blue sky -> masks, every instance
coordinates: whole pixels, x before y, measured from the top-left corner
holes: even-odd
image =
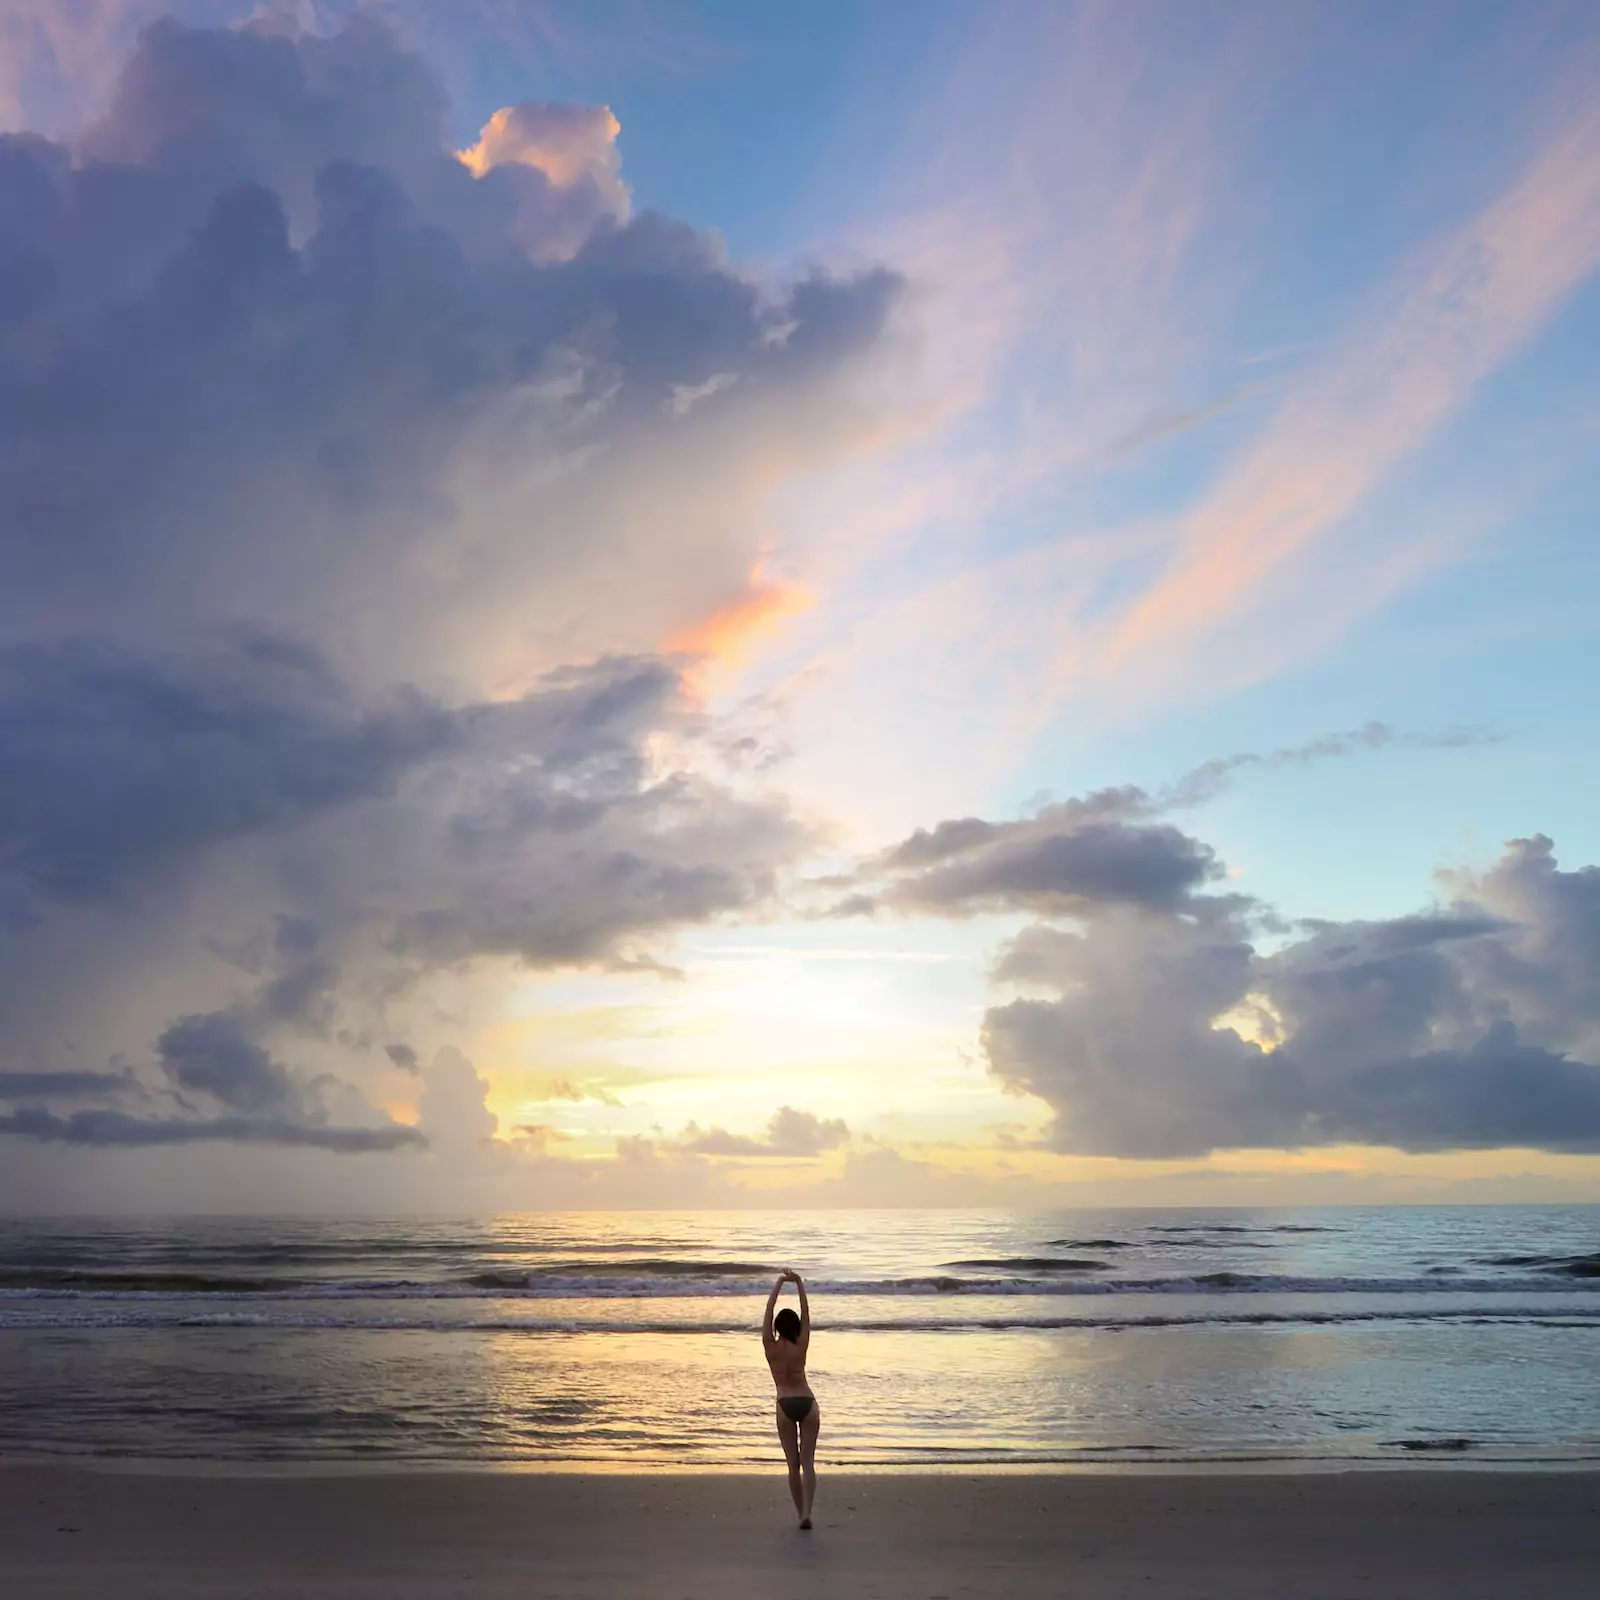
[[[328,95],[324,48],[375,66],[346,148],[266,87],[262,115],[117,90],[130,51],[153,73],[188,46],[134,37],[164,6],[109,0],[69,16],[24,5],[0,38],[6,120],[63,141],[63,171],[126,161],[195,211],[149,258],[178,253],[226,178],[275,192],[295,260],[311,272],[331,205],[307,163],[356,156],[388,176],[476,273],[453,328],[508,327],[504,371],[551,339],[503,393],[477,344],[437,360],[488,388],[424,416],[433,380],[351,362],[352,407],[385,423],[354,446],[311,400],[282,416],[245,384],[232,401],[255,431],[177,458],[159,495],[105,456],[105,503],[139,507],[141,587],[116,609],[40,580],[6,642],[204,652],[220,624],[295,639],[326,661],[360,728],[405,685],[451,714],[523,704],[528,722],[475,778],[420,754],[297,841],[198,838],[150,948],[171,954],[136,1007],[96,979],[92,1055],[156,1094],[222,1078],[174,1053],[172,1019],[219,1018],[280,1070],[286,1147],[335,1114],[306,1084],[340,1081],[393,1145],[449,1149],[438,1099],[376,1048],[386,1029],[468,1095],[461,1126],[491,1121],[552,1194],[644,1198],[688,1182],[707,1198],[850,1179],[851,1165],[894,1151],[907,1198],[1150,1194],[1185,1162],[1255,1192],[1433,1194],[1492,1179],[1510,1193],[1600,1193],[1594,1145],[1473,1124],[1452,1104],[1424,1129],[1352,1100],[1342,1070],[1478,1072],[1490,1039],[1540,1053],[1527,1096],[1583,1123],[1600,1015],[1589,957],[1596,823],[1600,452],[1600,29],[1585,5],[466,4],[176,5],[206,51],[245,38],[241,84],[282,44]],[[556,838],[517,835],[520,867],[457,883],[453,851],[500,774],[548,761],[546,701],[616,657],[660,661],[653,718],[606,733],[642,786],[592,844],[635,861],[669,830],[727,898],[673,899],[575,934],[599,888],[565,873]],[[1344,980],[1310,923],[1403,930],[1437,898],[1482,928],[1369,975],[1390,998],[1433,985],[1365,1060],[1323,1061],[1312,997]],[[849,1122],[850,1141],[733,1164],[691,1159],[685,1122],[755,1135],[781,1105]],[[270,927],[318,927],[327,992],[304,1014],[271,1011]],[[1223,1130],[1193,1145],[1128,1110],[1144,1094],[1186,1103],[1167,1070],[1190,1047],[1218,1076],[1190,1120]],[[1298,1124],[1246,1133],[1235,1079],[1276,1065],[1315,1082]],[[13,983],[39,986],[74,918],[30,880],[15,890],[32,928]],[[957,882],[891,853],[917,829],[985,818]],[[1193,871],[1178,897],[1148,877],[1045,880],[1111,829],[1119,872]],[[1192,805],[1158,798],[1206,762],[1317,745],[1321,755],[1244,763]],[[1140,1032],[1153,951],[1198,1012]],[[614,839],[666,773],[705,808]],[[340,860],[372,851],[371,880],[310,894],[333,833]],[[452,917],[465,932],[402,979],[382,964]],[[1103,823],[1061,803],[1131,784],[1146,792]],[[236,375],[176,368],[173,416]],[[320,535],[284,536],[250,476],[259,467],[287,508]],[[1203,969],[1225,947],[1251,970],[1219,1001]],[[240,527],[238,550],[164,548],[212,524]],[[415,124],[423,78],[449,100],[436,135]],[[76,1140],[64,1102],[16,1136]],[[415,881],[380,859],[380,837],[424,853]],[[59,1051],[65,1023],[42,1012],[30,1048]],[[353,460],[341,512],[316,473]],[[1504,848],[1546,834],[1561,870]],[[104,292],[160,304],[160,275]],[[1099,1098],[1106,1075],[1128,1074],[1127,1104]],[[551,335],[580,294],[601,309]],[[517,920],[549,904],[561,931]],[[469,185],[449,156],[477,146]]]

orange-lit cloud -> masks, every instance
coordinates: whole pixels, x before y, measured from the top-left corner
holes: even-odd
[[[688,675],[692,684],[703,691],[715,688],[736,674],[760,642],[776,635],[788,621],[806,612],[815,602],[814,592],[804,583],[768,577],[761,562],[750,571],[746,591],[667,641],[668,652],[698,658]]]
[[[621,125],[609,107],[529,102],[498,109],[481,129],[478,143],[458,153],[458,159],[478,178],[497,167],[513,164],[535,168],[558,188],[569,188],[589,180],[615,198],[621,211],[626,212],[629,194],[620,177],[620,157],[616,144]]]

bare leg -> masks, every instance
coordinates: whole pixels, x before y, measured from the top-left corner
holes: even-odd
[[[800,1448],[797,1425],[785,1414],[780,1406],[775,1406],[778,1432],[787,1463],[789,1484],[797,1515],[803,1519],[807,1515],[802,1485]]]
[[[809,1528],[816,1487],[814,1459],[817,1440],[820,1428],[820,1408],[815,1402],[799,1426],[799,1446],[803,1483],[803,1503],[801,1507],[801,1528]]]

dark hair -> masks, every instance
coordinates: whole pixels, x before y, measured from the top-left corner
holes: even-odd
[[[794,1310],[785,1307],[777,1313],[774,1319],[774,1328],[779,1336],[792,1342],[797,1342],[801,1327],[800,1319]]]

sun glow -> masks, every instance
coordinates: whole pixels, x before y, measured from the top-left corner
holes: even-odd
[[[1276,1050],[1284,1035],[1283,1021],[1266,996],[1253,991],[1244,996],[1237,1005],[1213,1018],[1211,1024],[1213,1030],[1232,1030],[1245,1042],[1257,1045],[1262,1051],[1270,1053]]]

